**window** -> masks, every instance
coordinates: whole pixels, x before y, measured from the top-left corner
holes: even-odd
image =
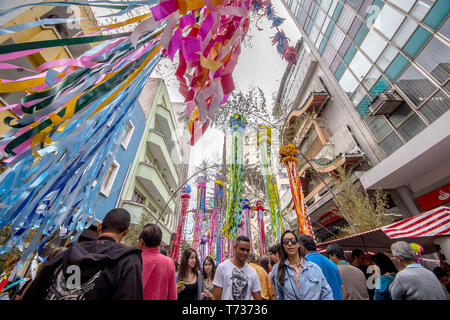
[[[145,205],[146,200],[145,196],[144,196],[136,189],[134,189],[133,193],[132,198],[131,200],[137,203]]]
[[[119,163],[115,160],[114,160],[108,168],[103,181],[100,191],[104,196],[108,197],[110,193],[114,183],[116,177],[120,167]]]
[[[357,80],[354,77],[350,72],[349,70],[346,70],[343,75],[339,83],[348,96],[351,96],[356,88],[358,84]]]
[[[404,23],[397,33],[393,40],[393,43],[397,45],[401,49],[409,39],[412,34],[416,29],[418,25],[413,19],[407,18]]]
[[[354,56],[357,51],[357,48],[352,44],[351,44],[348,49],[346,55],[345,53],[344,58],[343,56],[345,62],[349,65]]]
[[[330,23],[324,35],[325,35],[325,36],[328,40],[330,36],[332,31],[333,31],[334,27],[335,26],[333,22],[330,22]]]
[[[342,43],[345,38],[345,34],[338,28],[334,28],[329,41],[331,44],[336,50],[337,51],[340,47]]]
[[[344,8],[341,14],[337,23],[342,29],[345,34],[349,29],[353,21],[354,17],[354,16],[353,12],[349,9],[345,7]]]
[[[392,128],[387,121],[383,116],[377,116],[373,117],[369,117],[366,119],[364,119],[364,121],[372,133],[375,139],[378,141],[382,140],[383,138],[393,130]]]
[[[411,13],[411,15],[415,17],[420,21],[424,18],[429,11],[433,5],[433,2],[435,1],[427,0],[420,0],[419,2],[418,0],[414,8]]]
[[[121,144],[124,149],[126,150],[130,141],[135,128],[132,122],[130,121],[129,121],[127,126],[125,134],[123,140]]]
[[[424,129],[426,128],[426,125],[416,113],[415,113],[407,119],[402,125],[400,125],[398,129],[405,141],[409,141]]]
[[[329,43],[328,43],[323,54],[323,57],[327,64],[327,65],[331,65],[333,59],[335,55],[335,53],[333,49],[332,48]]]
[[[373,1],[373,4],[370,0],[365,2],[363,6],[360,8],[359,12],[363,17],[365,14],[365,20],[369,25],[373,25],[374,22],[377,18],[381,11],[384,4],[381,0],[377,0]]]
[[[402,9],[407,12],[409,12],[414,4],[415,2],[415,0],[390,0],[390,2],[394,4],[398,7]]]
[[[362,83],[367,90],[370,90],[379,78],[381,75],[381,74],[374,66],[365,78]]]
[[[434,29],[437,29],[444,19],[445,19],[448,14],[450,10],[450,8],[448,4],[448,0],[437,0],[430,12],[427,15],[423,21],[423,22],[429,26]]]
[[[351,99],[355,106],[357,106],[361,101],[366,94],[366,92],[364,90],[360,85],[353,95]]]
[[[348,38],[353,39],[357,33],[363,21],[356,17],[353,22],[350,28],[347,33]]]
[[[361,5],[361,3],[364,1],[358,0],[348,0],[346,1],[347,5],[348,5],[356,11],[358,11],[358,10]]]
[[[392,38],[405,18],[405,16],[394,9],[390,5],[386,4],[381,11],[374,23],[373,26],[384,34],[388,39],[392,39]]]
[[[318,50],[319,48],[319,47],[323,39],[323,36],[320,32],[319,35],[315,43],[315,46]]]
[[[322,55],[324,48],[325,50],[326,43],[326,39],[324,38],[321,43],[318,50],[321,55]]]
[[[431,123],[435,121],[439,117],[450,109],[450,100],[444,92],[440,90],[423,105],[419,110],[422,115]]]
[[[366,24],[364,23],[362,23],[357,33],[354,38],[354,42],[360,46],[369,30]]]
[[[319,31],[317,27],[315,26],[313,26],[312,29],[310,36],[310,38],[313,44],[314,43],[315,43],[317,37],[319,33]]]
[[[416,59],[416,62],[426,69],[432,76],[442,84],[449,78],[450,74],[450,48],[436,38],[433,38],[419,55]]]
[[[378,96],[378,94],[383,92],[387,90],[390,86],[390,83],[382,76],[375,84],[369,92],[370,94],[373,98],[377,96]]]
[[[341,62],[336,71],[334,74],[337,80],[339,81],[341,78],[346,69],[346,66]]]
[[[333,72],[334,73],[337,69],[342,60],[341,60],[339,56],[336,55],[330,67],[331,72]]]
[[[323,9],[326,13],[327,12],[329,8],[332,1],[330,0],[323,0],[320,5]]]
[[[317,26],[321,27],[325,19],[325,13],[321,10],[319,10],[317,16],[317,17],[315,21],[317,25]]]
[[[390,65],[393,60],[397,55],[399,51],[394,47],[390,45],[389,45],[382,55],[381,56],[378,61],[377,64],[380,68],[380,69],[384,71]]]
[[[362,117],[366,116],[365,115],[369,110],[369,106],[372,101],[369,97],[369,96],[366,95],[363,99],[359,104],[356,109],[360,116]]]
[[[387,45],[387,41],[386,41],[378,34],[373,30],[370,30],[366,37],[361,46],[361,48],[368,56],[373,62],[375,62],[383,51],[384,49]]]
[[[445,38],[450,39],[450,19],[447,19],[447,20],[441,28],[440,27],[439,33],[445,37]]]
[[[341,46],[338,51],[339,55],[342,57],[344,56],[347,51],[349,47],[351,42],[350,41],[350,40],[346,38],[343,42]]]
[[[419,26],[407,43],[404,47],[403,50],[406,54],[412,58],[414,58],[430,37],[431,33]]]
[[[398,54],[397,56],[389,67],[386,71],[385,74],[394,82],[397,78],[406,67],[409,63],[409,62],[402,54]]]
[[[403,145],[403,143],[399,137],[395,132],[392,132],[385,140],[380,143],[380,147],[382,148],[386,155],[387,156],[388,156],[398,149]]]
[[[339,2],[333,14],[332,19],[332,20],[336,22],[338,19],[341,13],[343,6],[343,4]]]
[[[349,66],[350,70],[351,68],[358,80],[358,81],[362,81],[370,69],[371,68],[371,64],[369,60],[360,52],[362,51],[358,51],[355,55],[352,61]]]
[[[333,1],[329,10],[328,15],[332,16],[334,13],[335,9],[339,2],[337,0],[333,0]]]
[[[407,103],[403,103],[388,117],[390,122],[395,126],[397,127],[413,112],[412,110]]]
[[[396,83],[397,85],[404,93],[414,104],[414,105],[418,106],[432,94],[436,89],[436,87],[420,72],[413,66],[410,66],[402,76]]]

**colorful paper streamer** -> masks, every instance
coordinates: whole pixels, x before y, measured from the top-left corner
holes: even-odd
[[[286,167],[289,179],[293,203],[296,212],[299,229],[302,234],[306,234],[314,238],[314,236],[310,220],[306,212],[306,211],[300,178],[297,167],[298,165],[298,160],[296,156],[299,152],[292,143],[281,147],[280,149],[280,153],[282,160]]]
[[[271,128],[263,125],[259,125],[257,133],[257,146],[259,147],[261,158],[261,171],[265,184],[265,188],[272,224],[273,236],[276,242],[280,242],[283,231],[282,219],[281,214],[279,197],[276,176],[273,172],[271,146]]]

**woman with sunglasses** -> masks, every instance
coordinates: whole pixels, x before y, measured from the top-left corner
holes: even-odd
[[[279,263],[273,267],[276,275],[276,280],[277,296],[278,300],[333,300],[332,290],[327,282],[323,273],[319,266],[314,263],[307,260],[302,257],[297,237],[293,231],[289,230],[284,232],[281,238],[281,251]]]

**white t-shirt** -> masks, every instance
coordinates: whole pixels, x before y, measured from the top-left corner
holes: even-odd
[[[233,264],[229,259],[221,263],[220,263],[216,271],[213,283],[214,285],[223,288],[221,300],[248,300],[252,299],[252,294],[261,291],[261,286],[256,271],[250,266],[247,263],[240,269]]]

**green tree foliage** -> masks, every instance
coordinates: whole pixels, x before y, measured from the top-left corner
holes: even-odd
[[[372,195],[363,189],[359,181],[355,182],[352,176],[352,171],[339,167],[337,173],[338,184],[334,192],[335,193],[334,200],[339,206],[332,211],[338,214],[342,215],[347,221],[349,225],[340,229],[341,234],[346,236],[363,232],[378,228],[394,222],[392,217],[388,215],[388,194],[380,189],[374,191]]]
[[[138,223],[136,224],[131,224],[130,226],[130,230],[126,236],[124,240],[125,244],[129,245],[127,246],[137,247],[137,241],[139,237],[140,233],[144,227],[146,225],[150,223],[155,223],[154,219],[149,211],[143,209],[141,212]]]

